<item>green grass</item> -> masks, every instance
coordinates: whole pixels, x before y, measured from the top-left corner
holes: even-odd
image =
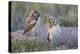
[[[33,40],[33,41],[28,41],[28,40],[17,40],[12,42],[12,52],[14,53],[14,52],[33,52],[33,51],[47,51],[47,50],[51,50],[52,49],[52,46],[47,41],[43,41],[43,42],[36,42],[36,40]],[[53,48],[54,49],[54,48]]]

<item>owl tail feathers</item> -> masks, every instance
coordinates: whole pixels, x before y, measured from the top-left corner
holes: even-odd
[[[23,32],[23,36],[25,33],[27,32]]]
[[[50,44],[51,40],[49,37],[50,33],[48,33],[48,35],[47,39]]]
[[[24,30],[23,32],[23,36],[24,35],[28,32]]]

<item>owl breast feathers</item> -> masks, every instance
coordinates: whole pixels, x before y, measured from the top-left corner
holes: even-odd
[[[32,18],[28,17],[25,21],[25,28],[26,32],[27,32],[32,29],[35,25],[36,24],[36,20]]]
[[[35,25],[36,24],[40,14],[39,13],[37,10],[32,10],[28,15],[26,19],[25,20],[25,24],[24,33],[22,34],[24,34],[32,29]]]

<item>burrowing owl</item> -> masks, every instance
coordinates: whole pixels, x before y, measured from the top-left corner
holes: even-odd
[[[32,10],[28,15],[26,19],[25,20],[25,26],[23,34],[24,34],[32,29],[35,25],[40,15],[38,11],[36,10]]]
[[[52,17],[49,17],[48,22],[48,38],[47,38],[49,42],[53,43],[53,37],[56,36],[60,35],[61,33],[61,29],[59,23],[57,23],[56,19]]]

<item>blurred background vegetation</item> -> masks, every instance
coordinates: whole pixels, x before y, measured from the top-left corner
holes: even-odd
[[[31,10],[36,9],[40,12],[41,23],[40,23],[42,27],[47,21],[48,20],[44,17],[47,16],[52,16],[58,19],[59,19],[59,23],[63,26],[68,27],[77,27],[78,25],[78,6],[76,5],[72,5],[58,4],[53,4],[47,3],[49,4],[45,3],[37,3],[25,2],[13,1],[12,4],[11,9],[12,7],[11,12],[11,30],[14,31],[19,30],[24,28],[24,21],[27,15]]]

